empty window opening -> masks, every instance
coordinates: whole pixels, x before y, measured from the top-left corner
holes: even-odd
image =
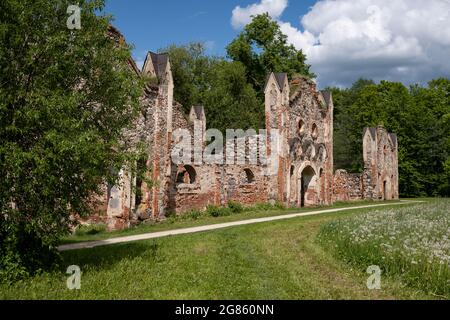
[[[250,169],[246,169],[244,170],[245,174],[245,182],[248,183],[254,183],[255,181],[255,177],[253,173]]]
[[[177,177],[177,181],[176,179],[177,184],[194,184],[196,181],[196,172],[194,168],[190,166],[186,165],[178,172]]]

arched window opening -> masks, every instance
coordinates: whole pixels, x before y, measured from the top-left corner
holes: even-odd
[[[304,134],[305,130],[305,123],[301,120],[299,120],[298,125],[299,134]]]
[[[245,175],[245,182],[249,184],[255,182],[255,177],[253,172],[249,169],[245,169],[244,171]]]
[[[188,165],[186,165],[178,172],[177,177],[176,183],[179,184],[194,184],[196,181],[196,172],[194,168]]]
[[[301,176],[301,194],[300,201],[301,207],[304,207],[309,204],[307,202],[309,194],[310,188],[314,185],[315,181],[314,181],[316,173],[312,167],[308,166],[302,171]]]
[[[312,129],[312,135],[313,139],[317,139],[318,137],[318,128],[316,124],[313,124]]]

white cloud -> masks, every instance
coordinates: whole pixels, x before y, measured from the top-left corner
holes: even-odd
[[[279,18],[284,11],[288,5],[288,0],[261,0],[261,2],[257,4],[253,4],[243,8],[239,6],[235,7],[232,13],[232,20],[231,20],[233,27],[237,29],[248,24],[251,20],[251,16],[260,14],[268,12],[273,18]]]
[[[283,32],[288,35],[289,41],[305,52],[321,86],[334,85],[347,86],[361,77],[379,80],[383,79],[408,83],[425,82],[439,76],[450,76],[450,0],[441,0],[321,0],[316,3],[305,16],[301,17],[299,27],[287,22],[279,21]],[[278,19],[281,13],[273,18]]]

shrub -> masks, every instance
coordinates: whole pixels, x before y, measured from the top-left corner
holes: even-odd
[[[209,205],[206,211],[209,216],[216,217],[228,216],[232,215],[233,211],[229,208],[219,207],[217,206]]]
[[[278,201],[277,201],[274,206],[275,209],[284,210],[286,209],[286,207],[282,202]]]
[[[200,218],[203,215],[201,211],[197,210],[191,210],[181,216],[186,219],[196,220]]]
[[[244,211],[244,207],[239,203],[238,202],[230,201],[228,204],[228,208],[235,214],[242,213]]]

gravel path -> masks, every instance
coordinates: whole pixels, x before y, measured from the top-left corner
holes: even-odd
[[[97,247],[146,240],[179,235],[196,233],[228,228],[232,227],[255,224],[296,218],[301,217],[318,215],[346,211],[397,205],[404,205],[414,203],[421,203],[424,201],[402,201],[398,203],[392,203],[341,208],[307,212],[294,214],[290,214],[279,216],[254,219],[245,220],[232,222],[194,227],[157,232],[131,236],[120,237],[103,240],[72,244],[62,245],[57,249],[60,251],[67,251],[83,249],[89,249]]]

